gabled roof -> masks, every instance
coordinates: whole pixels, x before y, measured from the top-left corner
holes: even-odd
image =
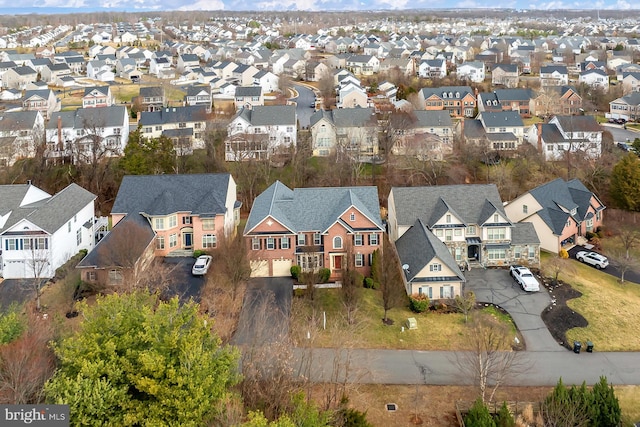
[[[5,112],[0,115],[0,130],[4,131],[27,130],[33,129],[36,123],[37,116],[41,113],[37,111],[16,111],[14,112]]]
[[[133,258],[127,261],[132,263],[140,257],[155,238],[155,232],[153,231],[149,222],[145,217],[137,213],[132,213],[127,215],[115,225],[109,233],[100,240],[93,250],[88,253],[76,266],[82,268],[92,267],[95,268],[128,267],[130,265],[116,265],[123,263],[118,261],[123,257],[116,255],[109,255],[114,251],[122,251],[122,246],[123,236],[135,236],[135,238],[127,239],[128,250],[126,256]]]
[[[480,113],[480,119],[484,124],[485,128],[515,127],[523,127],[524,125],[522,119],[520,115],[517,111],[509,111],[489,112],[485,111],[485,112]]]
[[[56,129],[58,125],[58,117],[60,117],[61,123],[63,128],[83,129],[87,128],[96,127],[100,128],[107,127],[116,127],[124,125],[124,120],[128,120],[125,106],[113,106],[97,108],[78,108],[77,110],[56,112],[52,114],[51,119],[46,125],[46,129]]]
[[[436,221],[440,219],[442,215],[433,215],[438,211],[442,211],[441,199],[464,224],[481,224],[485,222],[487,213],[486,203],[489,202],[503,218],[507,218],[497,188],[494,184],[475,184],[473,185],[451,185],[420,187],[393,187],[392,191],[397,217],[397,225],[402,226],[409,226],[419,219],[428,227],[432,228]]]
[[[85,97],[92,94],[95,91],[105,96],[108,96],[110,88],[109,86],[95,86],[93,87],[89,87],[85,88],[84,93]]]
[[[412,125],[413,129],[414,128],[449,127],[454,126],[450,115],[448,111],[440,110],[415,110],[411,113],[415,116],[416,121]]]
[[[149,126],[161,124],[202,121],[206,120],[207,115],[205,106],[185,106],[181,107],[166,107],[158,111],[148,112],[141,112],[140,124],[143,126]]]
[[[52,196],[45,193],[30,184],[21,184],[17,185],[0,185],[0,217],[9,214],[0,231],[5,231],[20,221],[25,219],[49,233],[54,233],[90,202],[96,199],[95,195],[75,184],[71,184]],[[38,201],[27,204],[22,204],[31,188],[38,191],[43,197],[39,197]]]
[[[541,66],[540,69],[540,73],[550,74],[556,72],[562,74],[568,74],[568,70],[566,66],[556,65],[550,65],[548,66]]]
[[[470,95],[475,98],[474,93],[470,86],[442,86],[444,87],[430,88],[425,88],[421,89],[424,99],[428,99],[430,97],[434,95],[442,99],[463,99],[466,95]]]
[[[219,174],[161,175],[124,176],[112,209],[112,214],[134,214],[141,213],[152,216],[168,215],[178,212],[189,212],[193,215],[210,216],[227,213],[225,203],[229,186],[230,174],[226,173]]]
[[[456,280],[465,281],[464,275],[460,270],[449,250],[446,245],[431,232],[427,228],[421,220],[417,219],[414,224],[395,242],[401,265],[409,267],[404,270],[406,279],[410,282],[416,279],[416,275],[422,271],[430,262],[436,259],[445,265],[454,272],[455,277],[450,277],[434,276],[431,281]]]
[[[272,105],[268,106],[253,106],[252,109],[243,108],[235,118],[241,117],[253,126],[286,125],[296,126],[296,107],[292,105]]]
[[[539,244],[540,242],[538,235],[533,224],[529,222],[521,222],[519,223],[514,223],[514,226],[511,232],[511,245],[518,245]]]
[[[139,93],[141,97],[160,97],[164,96],[164,91],[163,87],[159,86],[147,86],[145,87],[141,87]]]
[[[252,97],[256,96],[258,97],[262,95],[262,87],[260,86],[239,86],[236,88],[235,95],[237,97]]]
[[[555,180],[542,185],[531,190],[529,192],[543,208],[537,213],[540,217],[551,229],[556,235],[560,235],[564,228],[567,220],[570,216],[579,224],[585,217],[590,203],[591,197],[596,197],[580,181],[575,179],[567,182],[559,178]],[[577,210],[575,215],[570,214],[573,209]]]
[[[250,233],[256,226],[269,216],[295,233],[302,232],[324,232],[337,221],[340,216],[351,207],[354,207],[374,223],[380,230],[384,229],[380,215],[377,188],[372,186],[352,187],[300,188],[291,190],[279,181],[277,181],[255,199],[245,229],[244,234]]]

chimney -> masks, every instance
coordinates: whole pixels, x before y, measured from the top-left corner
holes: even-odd
[[[539,151],[539,152],[543,153],[542,140],[542,123],[540,122],[536,124],[537,128],[537,147]]]
[[[58,146],[58,150],[61,151],[63,150],[62,135],[62,120],[60,114],[57,118],[57,126]]]

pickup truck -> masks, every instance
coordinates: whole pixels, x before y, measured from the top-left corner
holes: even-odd
[[[540,290],[540,285],[538,281],[530,270],[526,267],[519,265],[512,265],[510,268],[510,274],[514,279],[521,287],[524,291],[529,292],[536,292]]]

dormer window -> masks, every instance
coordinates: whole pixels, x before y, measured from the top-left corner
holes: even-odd
[[[456,98],[460,98],[460,93],[458,92],[456,92],[455,95]]]
[[[577,208],[575,208],[571,210],[571,215],[576,215],[577,213]]]

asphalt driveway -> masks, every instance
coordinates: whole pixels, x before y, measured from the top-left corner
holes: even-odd
[[[625,273],[625,281],[629,281],[640,285],[640,272],[637,268],[636,270],[630,270]],[[620,277],[620,270],[610,258],[609,260],[610,264],[606,268],[601,270],[602,271],[611,275],[619,279]],[[568,251],[570,258],[578,262],[575,258],[576,253],[580,251],[592,251],[597,252],[592,249],[588,249],[582,246],[576,245]]]
[[[21,305],[30,299],[35,299],[35,291],[33,285],[33,279],[4,279],[0,284],[0,310],[5,310],[13,304]]]
[[[195,259],[191,257],[167,257],[154,259],[154,262],[158,262],[169,269],[169,273],[171,277],[171,284],[167,292],[169,297],[178,296],[181,302],[185,302],[191,299],[196,302],[200,302],[201,292],[206,282],[206,276],[202,277],[192,275],[191,270],[194,263]],[[213,264],[207,274],[212,274],[215,267]],[[153,264],[150,268],[154,268]]]
[[[545,287],[541,286],[541,291],[531,293],[523,291],[510,275],[507,269],[473,269],[464,273],[467,279],[466,289],[471,290],[475,293],[477,302],[491,303],[501,307],[510,314],[523,337],[527,351],[566,351],[565,347],[561,347],[551,335],[541,317],[541,313],[552,303],[552,297]]]
[[[272,277],[268,278],[251,278],[244,299],[237,330],[232,340],[232,344],[237,345],[260,344],[273,342],[282,339],[288,335],[293,291],[293,280],[289,277]]]

